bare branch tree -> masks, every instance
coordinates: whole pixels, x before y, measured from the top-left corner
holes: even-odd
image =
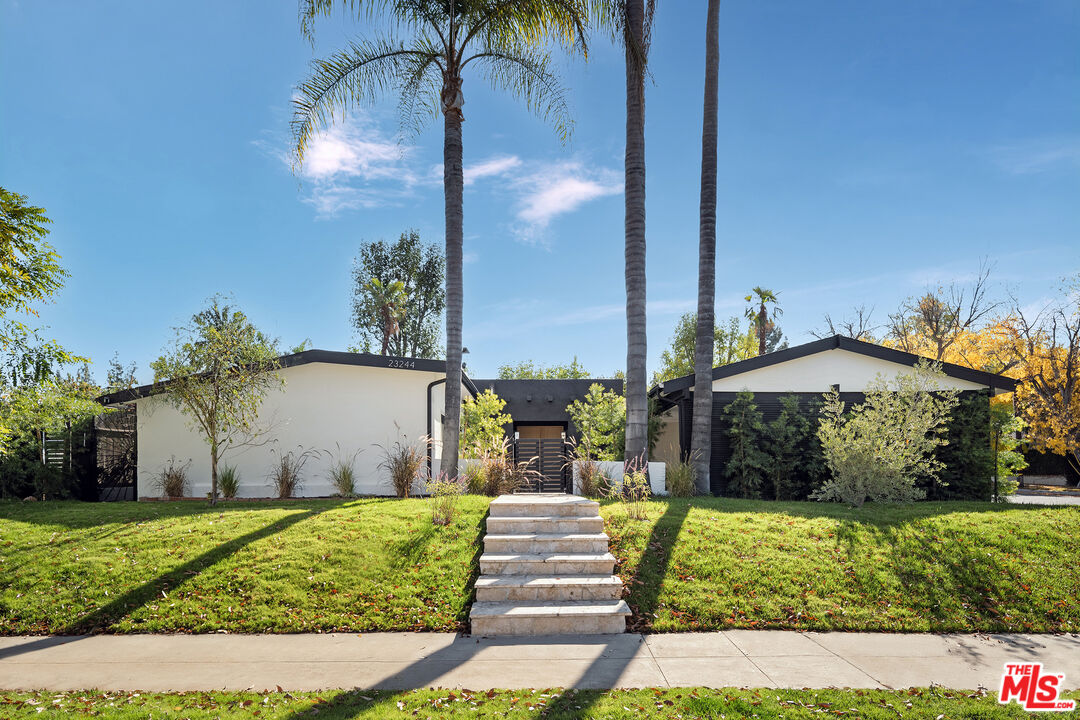
[[[868,310],[864,304],[853,309],[854,316],[847,316],[835,322],[829,313],[824,315],[825,327],[815,330],[811,330],[811,334],[818,339],[840,335],[868,342],[875,342],[874,334],[879,326],[871,324],[872,315],[875,308],[871,306]]]
[[[946,353],[962,334],[978,330],[985,320],[1003,306],[1002,302],[988,298],[989,280],[992,266],[983,259],[971,287],[965,287],[954,282],[946,288],[940,286],[917,298],[909,298],[902,302],[895,313],[890,314],[885,325],[886,337],[894,341],[899,348],[910,353],[930,356],[939,361],[944,360]]]

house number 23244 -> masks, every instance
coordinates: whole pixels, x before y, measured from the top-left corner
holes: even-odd
[[[393,368],[400,368],[415,369],[415,361],[406,360],[390,359],[388,362],[388,367]]]

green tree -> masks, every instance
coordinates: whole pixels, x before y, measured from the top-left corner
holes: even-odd
[[[754,287],[751,293],[745,296],[745,301],[750,303],[745,312],[745,317],[751,321],[759,343],[758,350],[758,355],[763,355],[769,352],[769,335],[775,328],[775,321],[782,313],[777,296],[773,291],[759,287]],[[774,342],[779,343],[778,336]],[[771,312],[768,305],[772,306]]]
[[[501,451],[503,441],[505,437],[504,426],[513,422],[511,415],[502,412],[507,403],[489,388],[476,396],[465,400],[462,411],[462,446],[465,453],[473,452],[475,457],[481,457]]]
[[[49,220],[43,208],[31,205],[27,197],[0,187],[0,369],[0,455],[5,454],[10,440],[31,437],[36,431],[59,429],[102,410],[85,392],[84,383],[68,382],[60,377],[60,368],[71,363],[87,363],[88,359],[69,352],[54,340],[46,341],[20,317],[37,316],[36,304],[50,300],[61,289],[68,274],[59,263],[60,257],[47,241]]]
[[[444,287],[445,259],[437,245],[423,245],[418,231],[411,230],[391,244],[381,240],[363,244],[354,262],[352,273],[353,281],[352,320],[362,346],[369,349],[389,335],[390,341],[386,354],[402,357],[437,358],[442,355],[439,337],[446,300]],[[387,333],[386,322],[371,293],[371,283],[376,279],[384,288],[401,282],[405,297],[403,312],[396,333]]]
[[[534,364],[532,360],[518,362],[518,363],[501,365],[498,369],[498,379],[584,379],[592,377],[587,370],[579,362],[575,355],[570,363],[558,364],[547,366]]]
[[[137,367],[135,361],[126,366],[121,362],[118,351],[109,362],[106,379],[106,391],[111,392],[133,388],[137,385],[136,374]]]
[[[193,316],[190,326],[177,328],[174,344],[151,364],[155,383],[163,392],[157,397],[186,415],[191,426],[202,435],[210,447],[211,469],[211,503],[217,502],[219,460],[229,448],[254,443],[268,428],[259,424],[258,409],[269,390],[284,386],[284,381],[274,370],[278,367],[276,343],[268,338],[251,323],[244,313],[223,304],[219,295],[210,299],[206,308]]]
[[[696,336],[696,313],[687,313],[680,317],[675,326],[669,347],[661,353],[661,369],[652,376],[653,385],[669,380],[695,374],[694,359]],[[714,368],[753,357],[756,353],[756,341],[752,330],[742,328],[740,319],[732,316],[725,325],[715,324],[713,346]]]
[[[624,447],[625,437],[626,408],[624,398],[613,391],[607,390],[599,383],[593,383],[583,400],[574,400],[566,409],[579,433],[577,440],[577,452],[580,460],[617,460]]]
[[[996,475],[998,479],[998,495],[1006,495],[1014,492],[1018,484],[1013,478],[1028,466],[1026,459],[1018,449],[1021,443],[1021,434],[1026,426],[1023,419],[1015,415],[1011,403],[1000,403],[991,401],[990,410],[990,420],[991,446],[996,452]]]
[[[800,500],[806,498],[808,489],[804,486],[805,468],[805,460],[810,431],[810,424],[805,414],[800,411],[798,396],[787,395],[781,398],[781,413],[777,418],[767,424],[765,431],[765,444],[768,449],[766,468],[768,478],[771,482],[775,499],[780,500]]]
[[[725,474],[728,479],[727,493],[741,498],[759,498],[769,465],[769,458],[763,450],[765,429],[760,411],[758,409],[752,392],[744,391],[737,393],[735,400],[723,409],[729,419],[729,433],[731,454],[725,469]]]
[[[715,284],[718,108],[719,40],[719,0],[708,0],[706,12],[706,52],[702,136],[702,154],[699,213],[699,258],[697,316],[694,352],[694,394],[692,420],[690,461],[694,468],[698,491],[707,492],[710,487],[712,412],[712,372],[716,340],[715,313]]]
[[[840,501],[859,508],[867,498],[877,502],[907,502],[925,497],[925,491],[915,486],[918,479],[937,480],[944,465],[936,451],[947,442],[947,422],[958,401],[956,391],[939,389],[943,374],[938,364],[920,361],[912,372],[897,376],[892,386],[880,376],[867,387],[865,402],[847,410],[835,389],[825,394],[818,429],[818,435],[830,475],[813,495],[813,499]]]
[[[550,68],[550,43],[586,53],[587,6],[573,0],[459,0],[452,2],[429,0],[385,0],[376,3],[357,0],[301,0],[301,29],[311,39],[317,18],[332,15],[336,5],[361,16],[385,15],[394,29],[405,33],[405,40],[388,33],[354,42],[324,60],[313,61],[310,76],[297,87],[293,125],[297,163],[302,165],[307,148],[317,133],[353,107],[372,102],[388,90],[398,94],[403,126],[416,132],[441,110],[443,117],[443,169],[446,258],[446,356],[445,410],[442,437],[445,472],[456,477],[459,448],[462,367],[463,241],[463,73],[470,65],[488,82],[523,99],[528,108],[553,124],[563,141],[573,129],[562,87]]]
[[[368,301],[378,319],[378,323],[381,331],[381,344],[380,355],[386,356],[390,345],[391,339],[399,335],[401,321],[405,315],[407,296],[405,292],[404,284],[400,281],[395,281],[385,284],[376,278],[372,278],[365,289]]]

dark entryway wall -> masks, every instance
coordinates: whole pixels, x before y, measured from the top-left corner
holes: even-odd
[[[591,385],[598,383],[605,388],[621,395],[623,391],[623,381],[616,379],[559,379],[541,380],[533,379],[511,380],[490,379],[473,381],[480,393],[489,388],[507,403],[504,412],[510,415],[516,423],[532,425],[561,425],[566,427],[568,437],[577,437],[577,430],[565,408],[575,400],[585,399]],[[514,430],[511,424],[505,427],[508,436],[512,436]]]

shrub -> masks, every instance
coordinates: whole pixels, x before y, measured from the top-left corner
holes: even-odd
[[[597,462],[588,460],[583,460],[576,463],[578,486],[579,492],[586,497],[593,498],[609,496],[612,492],[612,482],[603,472]]]
[[[222,496],[226,499],[231,499],[235,498],[238,492],[240,476],[236,468],[232,466],[223,465],[219,468],[218,475],[218,486]]]
[[[762,416],[754,402],[753,392],[743,391],[738,393],[735,400],[723,410],[730,418],[729,434],[731,446],[731,456],[725,469],[725,474],[728,479],[727,492],[738,497],[749,498],[760,498],[760,490],[766,476],[769,458],[762,450],[764,431]]]
[[[277,460],[271,471],[270,479],[278,498],[283,499],[293,497],[295,493],[302,488],[303,482],[301,474],[304,466],[308,460],[314,453],[312,449],[304,450],[299,447],[297,452],[290,451],[283,453],[277,453]],[[271,453],[276,452],[272,448]]]
[[[185,497],[188,491],[188,483],[187,471],[191,460],[178,466],[175,459],[171,457],[168,465],[161,470],[154,484],[163,497],[176,498]]]
[[[432,513],[432,522],[436,525],[449,525],[456,513],[457,500],[465,489],[464,477],[452,478],[441,472],[438,477],[427,481],[426,486],[428,494],[433,498]]]
[[[693,497],[696,493],[697,472],[691,461],[681,461],[667,465],[665,481],[667,490],[671,496],[681,498]]]
[[[804,460],[808,455],[807,442],[809,438],[810,423],[800,411],[798,397],[791,395],[780,398],[781,414],[765,427],[765,437],[768,450],[766,465],[766,475],[771,482],[774,497],[778,500],[789,500],[806,499],[809,490],[804,479]]]
[[[466,399],[462,406],[462,422],[461,447],[478,457],[482,457],[486,454],[498,451],[501,444],[505,438],[504,426],[512,422],[512,417],[501,412],[507,403],[489,388],[473,398]]]
[[[880,375],[869,387],[863,404],[854,406],[848,415],[837,391],[825,393],[818,433],[831,475],[813,495],[813,499],[842,501],[859,508],[868,498],[877,502],[906,502],[922,498],[926,494],[914,484],[918,478],[937,478],[942,466],[941,460],[936,457],[935,450],[948,442],[945,438],[946,422],[957,401],[957,391],[936,391],[941,374],[940,366],[919,361],[912,373],[897,376],[894,391]]]
[[[628,517],[637,520],[643,520],[647,518],[647,502],[652,493],[646,471],[643,463],[639,464],[638,460],[632,460],[625,463],[622,486],[617,492],[625,507]]]
[[[1020,444],[1020,435],[1027,424],[1021,419],[1015,416],[1010,403],[992,403],[990,408],[991,416],[991,444],[996,450],[997,465],[996,470],[998,482],[996,499],[1001,500],[1004,496],[1012,494],[1018,489],[1018,482],[1016,478],[1028,465],[1027,461],[1017,449]]]
[[[483,464],[479,462],[471,462],[467,464],[463,463],[462,468],[466,491],[470,494],[481,495],[485,494],[485,474]]]
[[[935,449],[935,457],[941,462],[940,483],[926,477],[920,485],[925,487],[929,498],[935,500],[991,500],[993,493],[993,480],[995,461],[991,438],[992,428],[989,392],[984,391],[960,395],[947,418],[944,437],[948,442]]]
[[[335,490],[335,495],[347,498],[355,497],[356,493],[355,486],[355,462],[357,457],[363,450],[358,450],[350,455],[343,455],[338,444],[337,451],[330,461],[329,478]]]
[[[483,473],[483,494],[490,496],[498,496],[504,494],[510,494],[526,484],[532,472],[527,469],[529,462],[515,463],[512,459],[509,450],[509,441],[504,441],[501,451],[488,454],[480,460]]]
[[[420,478],[422,470],[426,462],[426,450],[430,442],[428,438],[422,438],[419,443],[410,443],[404,437],[389,447],[379,446],[383,453],[384,458],[379,467],[388,472],[390,483],[397,497],[406,498],[412,494],[415,482]]]

